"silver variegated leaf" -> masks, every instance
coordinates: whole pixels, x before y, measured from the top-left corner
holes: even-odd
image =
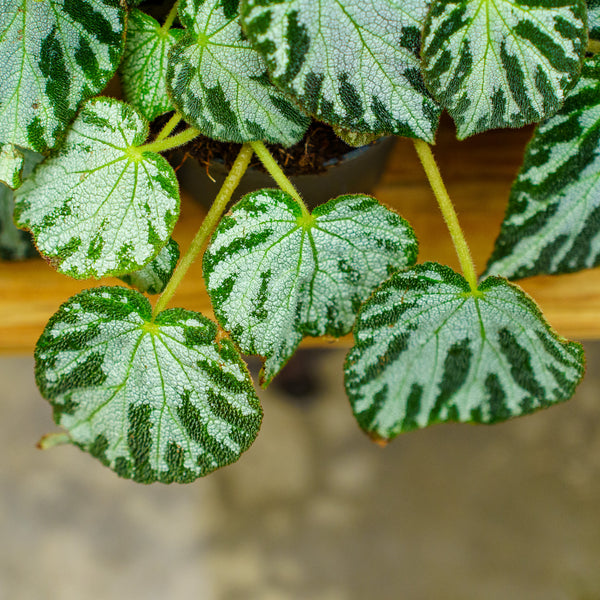
[[[164,31],[155,19],[139,10],[135,9],[129,14],[125,51],[120,70],[124,99],[134,106],[151,122],[158,116],[173,109],[173,105],[167,94],[166,85],[167,56],[169,51],[183,35],[183,29],[172,29]]]
[[[161,293],[163,291],[170,279],[179,259],[180,253],[179,247],[176,241],[171,239],[167,245],[163,248],[155,258],[142,269],[120,277],[121,280],[141,292],[152,295]]]
[[[557,111],[579,75],[587,41],[585,6],[583,0],[498,0],[494,2],[482,2],[478,0],[433,0],[424,31],[423,56],[425,81],[435,97],[450,113],[456,123],[459,140],[491,128],[518,127],[533,122],[538,122]]]
[[[39,251],[61,272],[76,278],[101,277],[107,275],[121,275],[141,268],[154,258],[169,239],[179,213],[179,190],[175,173],[166,160],[156,153],[139,151],[137,147],[144,143],[148,134],[148,124],[135,109],[122,102],[105,97],[87,101],[80,112],[59,152],[41,163],[16,192],[15,218],[17,225],[32,231]]]
[[[393,134],[424,139],[433,142],[441,110],[426,89],[421,76],[419,55],[421,34],[430,0],[242,0],[243,28],[267,61],[272,79],[280,87],[300,101],[303,108],[320,120],[358,132],[374,134]]]
[[[24,158],[23,153],[16,147],[12,144],[0,144],[0,183],[5,185],[14,190],[20,186],[22,181],[21,177],[23,168]]]
[[[14,202],[14,194],[13,190],[0,183],[0,258],[4,260],[23,260],[38,255],[29,233],[21,230],[16,227],[13,222]],[[40,154],[27,150],[23,150],[24,159],[22,173],[23,177],[27,177],[33,169],[44,157]]]
[[[46,0],[42,1],[2,0],[0,4],[0,63],[2,67],[0,77],[0,141],[13,143],[23,147],[42,152],[54,147],[74,115],[81,101],[100,92],[115,72],[124,48],[125,7],[115,0]]]
[[[55,422],[67,430],[72,442],[124,477],[143,483],[189,482],[237,459],[254,441],[261,423],[262,411],[244,363],[229,340],[217,341],[217,325],[199,314],[181,309],[167,310],[152,320],[150,303],[139,292],[118,287],[102,287],[84,291],[68,300],[50,320],[36,347],[36,381],[42,394],[52,404]]]
[[[342,196],[316,208],[311,215],[305,214],[299,204],[287,193],[277,190],[261,190],[245,196],[220,223],[204,256],[203,264],[205,281],[218,320],[245,353],[261,355],[265,361],[260,381],[266,386],[291,356],[304,336],[343,335],[350,331],[359,306],[390,273],[415,263],[417,254],[417,241],[408,223],[369,196],[359,195]]]
[[[501,278],[491,277],[480,283],[478,295],[472,294],[465,279],[447,267],[434,263],[426,263],[394,275],[379,288],[360,310],[354,331],[355,345],[348,354],[345,367],[346,388],[355,415],[361,427],[376,440],[389,440],[403,432],[442,422],[494,423],[541,409],[571,398],[585,371],[582,345],[561,338],[551,329],[534,303],[521,289]]]
[[[600,41],[600,0],[587,0],[587,6],[589,38],[596,41]]]
[[[299,141],[308,127],[309,121],[269,80],[264,60],[243,35],[239,21],[237,9],[238,2],[229,0],[180,0],[179,9],[180,19],[189,32],[170,52],[167,82],[173,103],[186,120],[208,136],[218,140],[235,142],[264,141],[290,146]]]
[[[582,77],[570,94],[560,112],[538,126],[526,150],[524,163],[514,183],[504,221],[487,269],[488,273],[500,275],[515,279],[540,274],[556,274],[594,267],[600,264],[600,183],[598,175],[600,171],[600,55],[586,61]]]

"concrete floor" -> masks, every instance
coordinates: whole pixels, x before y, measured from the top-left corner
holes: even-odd
[[[13,358],[0,361],[0,600],[76,600],[193,598],[203,600],[455,600],[599,600],[600,588],[600,343],[588,344],[588,374],[575,400],[539,414],[494,427],[440,426],[401,437],[384,449],[372,445],[356,426],[342,391],[341,370],[343,352],[325,352],[316,364],[321,389],[307,405],[272,389],[261,394],[266,415],[259,439],[239,462],[189,486],[142,486],[121,480],[90,457],[69,446],[41,452],[34,445],[41,435],[54,429],[49,409],[34,387],[31,359]]]

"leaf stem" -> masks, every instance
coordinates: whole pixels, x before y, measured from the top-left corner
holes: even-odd
[[[281,190],[291,195],[300,205],[305,215],[310,213],[299,193],[283,171],[277,162],[266,147],[262,141],[249,142],[254,151],[264,166]]]
[[[175,20],[177,16],[178,12],[178,1],[176,1],[170,10],[161,28],[161,32],[164,33],[168,32]]]
[[[153,319],[164,309],[173,296],[188,270],[202,249],[204,244],[215,227],[248,167],[253,154],[253,150],[250,144],[244,144],[239,153],[219,192],[186,253],[180,261],[168,284],[159,298],[153,310]]]
[[[192,127],[191,127],[173,136],[163,139],[157,139],[154,141],[137,147],[138,152],[144,152],[148,151],[155,152],[163,152],[187,143],[200,135],[200,131]]]
[[[459,223],[457,215],[442,178],[429,144],[419,139],[413,139],[414,145],[424,169],[447,226],[457,253],[463,274],[469,285],[473,294],[478,294],[478,290],[476,272],[469,248]]]
[[[168,137],[171,133],[177,126],[181,120],[181,115],[176,111],[169,120],[164,126],[156,137],[154,141],[160,141]]]

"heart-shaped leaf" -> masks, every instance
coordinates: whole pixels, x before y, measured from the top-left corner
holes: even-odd
[[[513,186],[506,215],[492,255],[488,264],[488,272],[512,278],[526,277],[538,274],[556,274],[594,267],[600,264],[600,128],[600,55],[586,61],[582,77],[558,114],[539,125],[527,148],[523,165]]]
[[[189,32],[170,52],[167,82],[173,103],[186,120],[208,136],[218,140],[235,142],[264,141],[290,146],[299,141],[308,127],[309,120],[269,81],[263,59],[243,35],[237,13],[237,1],[223,0],[180,0],[179,9],[180,19]]]
[[[33,257],[38,255],[29,233],[21,230],[16,227],[13,222],[14,202],[14,191],[0,183],[0,258],[4,260],[22,260]],[[44,157],[40,154],[25,149],[23,152],[24,159],[22,173],[23,177],[27,177],[33,169]]]
[[[493,128],[518,127],[533,122],[538,122],[557,111],[579,75],[587,41],[585,6],[583,0],[496,0],[492,2],[477,0],[433,0],[424,31],[423,54],[425,80],[437,100],[449,111],[457,125],[459,139]]]
[[[29,2],[25,0],[3,0],[0,13],[0,62],[3,71],[0,80],[0,141],[13,143],[23,147],[42,152],[54,147],[74,115],[81,101],[101,91],[115,71],[120,60],[124,45],[125,7],[115,0],[48,0]]]
[[[465,279],[447,267],[433,263],[426,263],[394,275],[377,290],[359,312],[354,332],[355,345],[348,354],[345,369],[346,388],[355,415],[361,427],[374,439],[387,441],[402,432],[450,421],[492,423],[532,412],[570,398],[584,373],[583,349],[580,344],[566,341],[553,332],[532,300],[519,288],[503,279],[491,277],[481,283],[477,294],[472,294]]]
[[[156,256],[169,239],[179,213],[179,191],[176,176],[171,166],[159,154],[137,150],[148,136],[148,124],[133,108],[122,102],[105,97],[86,102],[59,152],[41,163],[15,194],[15,218],[18,226],[31,230],[39,250],[61,272],[76,278],[98,277],[128,273],[141,268]]]
[[[142,269],[126,275],[121,276],[120,279],[127,284],[146,294],[158,294],[163,291],[170,279],[179,259],[180,253],[179,247],[176,241],[171,239],[167,245],[163,248],[155,258]]]
[[[414,264],[417,254],[417,241],[408,223],[369,196],[359,195],[342,196],[316,208],[309,216],[288,193],[277,190],[261,190],[245,196],[220,223],[204,256],[204,276],[217,318],[245,353],[261,355],[265,360],[261,381],[266,386],[290,357],[304,336],[343,335],[350,331],[359,306],[392,271]]]
[[[426,90],[420,71],[420,38],[428,8],[429,0],[286,0],[242,0],[243,24],[246,32],[267,61],[272,79],[276,84],[299,100],[303,108],[320,120],[358,132],[376,134],[393,134],[424,139],[433,142],[441,110]]]
[[[24,160],[23,153],[12,144],[0,144],[0,183],[4,184],[13,190],[19,187],[22,182],[21,178]]]
[[[254,441],[261,423],[262,411],[245,366],[232,344],[226,340],[216,341],[217,326],[202,315],[181,309],[166,310],[152,322],[150,303],[138,292],[118,287],[102,287],[84,291],[68,300],[50,320],[36,347],[36,380],[42,394],[53,405],[55,422],[67,430],[73,442],[122,476],[143,483],[189,482],[237,459]]]
[[[124,57],[120,67],[121,79],[124,98],[135,107],[151,122],[158,116],[173,109],[173,105],[167,94],[166,83],[167,56],[169,51],[183,35],[183,30],[179,29],[163,30],[155,19],[139,10],[133,9],[129,16]]]

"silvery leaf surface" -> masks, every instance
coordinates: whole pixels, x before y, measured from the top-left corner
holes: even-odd
[[[0,259],[7,260],[22,260],[39,255],[32,241],[30,234],[17,228],[14,224],[13,220],[14,204],[14,191],[0,182]],[[44,158],[43,155],[27,150],[23,150],[24,159],[22,173],[22,177],[27,177],[36,165]]]
[[[272,81],[299,100],[305,110],[320,120],[361,133],[402,135],[433,142],[441,110],[424,85],[420,70],[420,40],[429,4],[429,0],[242,0],[243,28],[267,61]]]
[[[254,441],[261,423],[262,411],[244,363],[228,340],[217,341],[217,325],[199,314],[181,309],[166,310],[152,322],[150,303],[139,292],[119,287],[102,287],[87,290],[69,299],[50,320],[36,347],[36,381],[42,394],[52,404],[55,422],[65,428],[73,442],[122,476],[143,483],[189,482],[237,459]]]
[[[14,190],[20,186],[22,181],[22,172],[24,160],[23,153],[16,147],[12,144],[0,144],[0,184],[3,184]]]
[[[417,241],[408,223],[371,197],[362,195],[341,196],[316,208],[311,215],[304,214],[300,205],[288,194],[279,190],[261,190],[245,196],[220,223],[204,256],[203,263],[205,281],[217,318],[244,353],[260,355],[265,361],[261,381],[266,386],[291,356],[304,336],[343,335],[351,330],[358,307],[391,272],[415,263],[417,254]]]
[[[169,239],[179,213],[179,190],[175,173],[166,160],[156,153],[138,151],[137,147],[144,143],[148,134],[148,123],[131,106],[113,99],[99,98],[87,101],[70,129],[63,146],[57,154],[43,161],[16,192],[15,220],[18,226],[30,230],[35,238],[38,249],[60,272],[76,278],[101,277],[107,275],[120,275],[142,268],[156,256]]]
[[[189,32],[170,52],[167,76],[168,89],[174,105],[187,121],[206,135],[215,139],[234,142],[263,141],[291,146],[301,139],[309,124],[309,119],[295,106],[269,81],[264,60],[244,36],[238,19],[237,2],[229,0],[181,0],[179,6],[180,19]]]
[[[167,55],[169,51],[183,35],[183,30],[179,29],[162,30],[160,24],[152,17],[135,8],[129,15],[125,51],[120,69],[124,99],[134,106],[151,122],[158,116],[173,109],[173,105],[167,94],[166,85]]]
[[[600,55],[586,61],[581,79],[569,95],[561,111],[538,126],[526,150],[523,165],[513,185],[506,214],[486,272],[515,279],[540,274],[557,274],[595,267],[600,264],[600,106]]]
[[[584,359],[582,345],[562,339],[551,329],[532,300],[516,286],[501,278],[489,277],[479,285],[479,295],[472,294],[465,279],[447,267],[433,263],[426,263],[395,274],[378,289],[362,307],[354,329],[355,345],[348,354],[345,367],[345,383],[354,414],[362,428],[375,440],[390,440],[400,433],[442,422],[494,423],[547,407],[570,398],[584,373]]]
[[[171,277],[179,259],[180,253],[179,247],[176,241],[172,239],[168,243],[153,260],[140,270],[121,276],[121,280],[141,292],[152,295],[161,293],[165,288]]]
[[[0,142],[8,142],[43,153],[58,144],[81,102],[102,90],[117,68],[124,47],[125,9],[117,0],[50,0],[38,1],[16,0],[0,0],[0,9]]]
[[[519,127],[532,122],[539,122],[557,111],[579,76],[587,42],[585,5],[583,0],[499,0],[492,2],[477,0],[433,0],[424,31],[423,56],[425,81],[435,97],[450,113],[456,124],[459,139],[493,128]]]
[[[600,41],[600,0],[587,0],[587,9],[589,37],[592,40]]]

